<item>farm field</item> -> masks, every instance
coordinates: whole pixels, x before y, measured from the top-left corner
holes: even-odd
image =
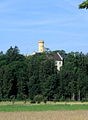
[[[41,112],[0,112],[0,120],[88,120],[88,111],[43,111]]]
[[[74,102],[73,103],[71,102],[67,103],[67,102],[52,103],[50,102],[46,104],[42,103],[43,104],[34,104],[26,103],[28,104],[23,104],[23,102],[16,102],[13,106],[11,102],[1,102],[0,105],[0,120],[88,120],[88,103]]]

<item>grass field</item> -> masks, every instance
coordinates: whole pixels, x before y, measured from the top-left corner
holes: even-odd
[[[83,104],[70,104],[72,105],[68,104],[53,104],[49,105],[51,104],[41,105],[42,104],[38,105],[39,104],[35,105],[30,105],[32,104],[28,105],[22,105],[18,104],[20,105],[0,105],[0,112],[8,112],[23,111],[63,111],[67,110],[65,111],[69,110],[67,111],[76,110],[88,110],[88,105],[87,104],[81,105]]]

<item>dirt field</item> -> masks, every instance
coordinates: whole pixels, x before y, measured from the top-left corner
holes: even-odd
[[[46,112],[0,112],[0,120],[88,120],[88,111],[48,111]]]

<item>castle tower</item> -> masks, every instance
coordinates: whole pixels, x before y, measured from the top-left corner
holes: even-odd
[[[45,51],[44,46],[44,41],[40,40],[38,43],[38,52],[40,52],[40,53]]]

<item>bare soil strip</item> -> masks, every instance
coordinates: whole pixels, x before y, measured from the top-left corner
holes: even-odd
[[[0,112],[0,120],[88,120],[88,111],[47,111],[45,112]]]

